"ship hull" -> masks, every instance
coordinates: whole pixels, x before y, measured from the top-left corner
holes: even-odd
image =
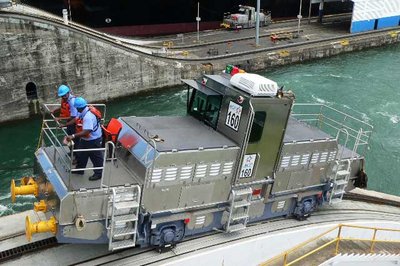
[[[72,20],[81,24],[107,32],[119,35],[155,35],[188,32],[196,30],[197,5],[199,2],[201,19],[200,26],[200,30],[213,29],[217,28],[222,20],[224,12],[235,12],[240,4],[255,6],[257,0],[223,0],[219,1],[211,0],[173,0],[169,1],[161,0],[134,1],[128,0],[27,0],[21,0],[22,3],[36,7],[61,16],[63,8],[70,10]],[[299,11],[299,0],[271,0],[267,1],[261,1],[261,9],[271,11],[273,19],[296,17]],[[341,12],[346,8],[346,3],[336,2],[325,6],[333,6]],[[303,15],[308,13],[309,0],[303,0]],[[314,5],[314,14],[318,7]]]

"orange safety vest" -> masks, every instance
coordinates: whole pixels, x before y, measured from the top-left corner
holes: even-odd
[[[71,116],[70,111],[70,105],[68,101],[68,99],[66,99],[62,98],[61,100],[60,117],[67,118]]]
[[[96,116],[97,120],[97,124],[94,130],[93,131],[97,130],[97,129],[99,126],[100,122],[102,118],[102,114],[101,113],[98,109],[91,105],[89,105],[89,111]],[[83,117],[82,120],[79,116],[75,118],[77,120],[75,121],[76,127],[76,133],[82,132],[83,130]],[[88,133],[88,134],[83,137],[89,137],[90,135],[90,133]]]

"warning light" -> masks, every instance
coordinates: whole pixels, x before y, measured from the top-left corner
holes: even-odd
[[[234,66],[230,74],[231,74],[231,76],[235,75],[235,74],[239,73],[240,69],[238,67]]]
[[[225,69],[225,73],[230,74],[231,74],[232,70],[234,67],[233,65],[227,65]]]

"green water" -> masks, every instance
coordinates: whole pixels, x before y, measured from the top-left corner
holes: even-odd
[[[303,64],[280,68],[260,73],[294,91],[298,102],[311,102],[324,103],[354,115],[374,126],[374,132],[370,144],[370,149],[367,154],[367,164],[366,168],[369,178],[369,188],[391,194],[400,195],[400,186],[398,181],[400,169],[400,101],[400,89],[397,84],[400,76],[400,45],[344,55],[336,57]],[[17,204],[11,205],[9,187],[11,178],[18,178],[22,176],[32,174],[33,154],[36,148],[40,129],[40,120],[32,119],[26,121],[0,126],[0,215],[5,215],[32,208],[35,199],[29,195],[18,199]],[[145,116],[158,115],[162,116],[171,115],[184,115],[186,106],[186,92],[183,86],[179,86],[166,90],[156,91],[146,95],[138,95],[108,103],[107,117],[115,117],[128,115]]]

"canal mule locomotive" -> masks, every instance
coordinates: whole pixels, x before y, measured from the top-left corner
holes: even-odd
[[[320,204],[340,202],[346,188],[364,165],[364,153],[372,130],[371,126],[351,116],[327,106],[316,104],[294,104],[294,94],[279,87],[276,82],[255,74],[231,72],[233,68],[227,68],[227,72],[220,75],[206,75],[196,80],[182,80],[187,87],[187,116],[122,117],[115,119],[104,130],[108,138],[102,150],[105,154],[102,179],[95,181],[88,180],[94,167],[90,165],[84,169],[74,169],[73,157],[88,150],[74,150],[73,145],[64,144],[65,131],[59,128],[51,112],[55,105],[45,105],[41,145],[35,154],[38,168],[35,177],[22,179],[21,185],[12,184],[12,195],[33,194],[40,200],[34,207],[36,211],[43,213],[48,219],[33,223],[27,216],[26,225],[27,238],[31,238],[34,233],[53,232],[60,243],[91,243],[108,244],[111,251],[136,246],[155,246],[160,248],[174,245],[184,238],[212,231],[231,233],[245,229],[249,224],[276,217],[294,217],[305,220]],[[85,176],[73,173],[84,170]]]

